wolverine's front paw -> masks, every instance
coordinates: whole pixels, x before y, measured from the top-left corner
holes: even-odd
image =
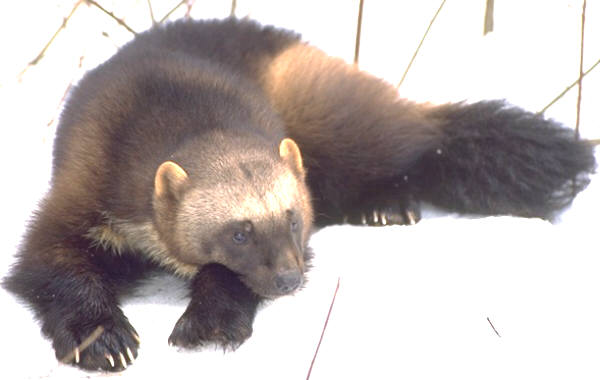
[[[224,348],[234,350],[238,348],[243,342],[251,336],[252,332],[252,328],[253,316],[241,310],[235,310],[235,307],[229,308],[223,307],[219,307],[208,310],[199,305],[190,305],[177,322],[169,338],[169,344],[185,348],[192,348],[210,343],[215,343]]]
[[[122,317],[109,317],[93,327],[86,321],[79,321],[71,322],[70,326],[57,328],[53,337],[53,346],[55,350],[57,359],[64,363],[73,364],[88,370],[122,371],[136,359],[139,345],[139,338],[135,330],[123,315]]]

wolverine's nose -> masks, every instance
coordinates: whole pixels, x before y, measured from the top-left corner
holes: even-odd
[[[277,275],[275,279],[275,285],[278,290],[283,294],[287,294],[292,292],[299,288],[302,283],[302,276],[299,270],[288,270]]]

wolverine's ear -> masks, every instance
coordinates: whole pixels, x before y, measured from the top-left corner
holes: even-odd
[[[187,182],[188,176],[184,169],[177,164],[171,161],[166,161],[160,165],[156,172],[154,184],[154,195],[158,198],[168,197],[178,200],[183,188]]]
[[[304,171],[302,158],[299,147],[297,145],[293,140],[289,138],[284,138],[281,142],[279,146],[279,153],[282,159],[288,163],[299,175],[304,175]]]

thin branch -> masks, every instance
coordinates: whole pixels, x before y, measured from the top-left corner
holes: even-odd
[[[56,108],[56,113],[58,114],[61,108],[61,107],[70,91],[73,85],[73,81],[71,81],[67,86]],[[52,125],[58,117],[53,116],[49,122],[47,124],[48,127]]]
[[[579,73],[578,86],[578,94],[576,108],[576,115],[575,134],[577,139],[579,138],[580,134],[579,128],[580,122],[581,100],[582,98],[582,90],[583,70],[584,48],[585,22],[586,2],[587,0],[583,0],[582,16],[581,25],[581,34],[580,57]]]
[[[102,7],[102,6],[93,0],[85,0],[89,3],[95,6],[110,17],[112,18],[118,23],[130,32],[135,35],[139,34],[135,31],[124,22],[124,20],[117,17],[111,12]]]
[[[484,20],[484,35],[486,35],[494,30],[494,0],[486,0],[486,6]]]
[[[79,354],[82,352],[90,345],[99,338],[102,333],[103,333],[104,329],[102,325],[100,325],[76,348],[70,353],[60,360],[60,362],[65,363],[71,363],[74,359],[77,363],[79,360]]]
[[[569,91],[579,83],[579,80],[587,75],[600,64],[600,59],[599,59],[587,70],[577,79],[558,95],[547,105],[541,110],[536,114],[540,115],[543,114],[546,110],[556,103],[559,100]]]
[[[328,313],[322,330],[320,338],[310,365],[306,379],[309,380],[311,375],[312,370],[320,348],[331,314],[340,285],[340,278],[338,277],[337,283],[332,299]]]
[[[60,100],[56,108],[56,114],[52,118],[47,124],[48,127],[52,125],[58,117],[60,110],[66,99],[75,81],[74,77],[69,83],[66,88],[61,99]],[[81,69],[83,64],[84,56],[80,56],[78,67],[79,71]]]
[[[237,9],[237,2],[236,0],[232,0],[230,13],[230,17],[235,17],[236,7]]]
[[[410,61],[400,81],[396,87],[397,90],[400,86],[401,86],[417,55],[434,22],[444,5],[446,1],[447,0],[443,0],[435,14],[431,20],[421,40]]]
[[[491,327],[498,337],[502,337],[501,336],[496,329],[492,323],[489,317],[487,317],[487,320]]]
[[[185,16],[186,19],[189,19],[191,16],[191,12],[192,8],[195,3],[195,0],[188,0],[187,5],[187,10]]]
[[[101,34],[104,37],[108,39],[115,49],[118,49],[123,46],[122,45],[121,43],[115,41],[111,35],[109,35],[109,33],[105,31],[102,31]]]
[[[68,16],[64,18],[62,23],[60,27],[59,27],[51,38],[36,57],[31,61],[27,65],[17,76],[18,80],[20,81],[22,77],[29,68],[39,63],[39,62],[44,56],[47,50],[56,38],[61,31],[66,28],[67,23],[73,15],[78,7],[79,7],[84,0],[79,0],[74,6]]]
[[[186,3],[187,0],[182,0],[164,16],[163,17],[159,22],[159,24],[161,24],[165,22],[170,16],[173,13],[181,6]]]
[[[354,65],[358,66],[359,56],[360,46],[361,34],[363,11],[364,0],[360,0],[359,7],[358,19],[357,24],[357,28],[355,46]]]
[[[153,27],[155,25],[157,25],[157,22],[154,15],[153,10],[151,3],[151,0],[147,0],[147,2],[151,19]]]

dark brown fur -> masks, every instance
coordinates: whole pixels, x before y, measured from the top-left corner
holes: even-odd
[[[6,286],[31,304],[59,358],[79,358],[76,364],[88,369],[120,370],[137,355],[138,337],[116,302],[122,283],[142,276],[151,267],[160,266],[190,279],[190,304],[168,339],[172,344],[191,348],[211,341],[234,348],[249,337],[259,300],[290,293],[301,287],[311,254],[307,245],[313,220],[322,225],[342,222],[380,224],[415,223],[419,218],[419,199],[466,212],[549,217],[587,184],[587,176],[595,167],[592,148],[587,142],[572,140],[566,128],[500,102],[433,106],[402,100],[391,86],[304,43],[293,33],[234,19],[221,21],[179,22],[141,34],[100,67],[88,73],[70,95],[57,132],[51,188],[31,223]],[[99,339],[81,353],[76,347],[99,326],[105,329]]]

